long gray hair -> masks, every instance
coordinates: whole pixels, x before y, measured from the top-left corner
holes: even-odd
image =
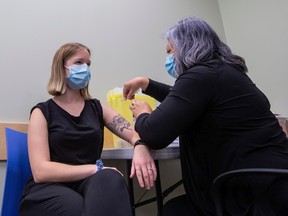
[[[245,61],[242,57],[232,54],[231,50],[226,44],[221,41],[215,31],[204,21],[198,18],[194,17],[190,17],[180,21],[173,27],[169,29],[165,36],[167,40],[171,43],[175,51],[174,56],[176,64],[175,71],[178,76],[186,70],[192,67],[196,64],[201,63],[211,63],[216,61],[220,61],[231,65],[239,70],[245,74],[248,70]]]

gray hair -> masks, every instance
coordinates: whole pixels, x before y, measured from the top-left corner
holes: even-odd
[[[238,55],[232,54],[231,50],[226,44],[221,41],[215,31],[204,21],[198,18],[194,17],[190,17],[180,21],[174,26],[167,31],[165,36],[168,41],[174,46],[175,51],[174,56],[176,64],[175,71],[178,76],[186,70],[192,67],[196,64],[203,63],[210,63],[214,62],[219,61],[229,64],[241,71],[241,72],[246,73],[248,70],[244,59]]]

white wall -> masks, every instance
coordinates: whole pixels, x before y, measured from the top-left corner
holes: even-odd
[[[54,53],[63,44],[69,42],[79,42],[83,43],[92,49],[92,79],[90,83],[90,93],[105,102],[107,91],[117,86],[122,86],[124,81],[138,75],[144,75],[164,82],[173,83],[173,81],[164,70],[164,65],[166,54],[166,44],[162,37],[163,33],[180,19],[192,15],[200,16],[209,22],[224,40],[224,32],[218,6],[218,2],[214,0],[125,0],[107,0],[103,1],[87,0],[78,1],[74,0],[51,0],[47,1],[31,0],[0,0],[0,6],[1,10],[0,19],[1,38],[0,43],[0,63],[1,67],[0,90],[1,105],[0,112],[0,121],[17,122],[27,122],[31,107],[41,101],[47,100],[50,96],[45,92],[50,73],[50,67]],[[180,179],[180,168],[179,161],[163,161],[159,164],[163,169],[162,175],[163,189]],[[156,215],[155,203],[138,209],[136,215]],[[0,181],[3,185],[3,179],[5,175],[5,163],[3,161],[0,165]],[[125,169],[125,164],[111,161],[121,169]],[[142,194],[143,190],[135,188],[137,194]],[[147,195],[152,196],[152,191]]]
[[[287,67],[288,53],[288,27],[287,23],[288,17],[288,1],[284,0],[267,1],[259,0],[219,0],[220,9],[223,21],[227,42],[234,52],[244,57],[247,63],[249,71],[249,75],[260,89],[264,92],[270,101],[273,112],[288,116],[288,71]]]
[[[192,15],[202,16],[218,30],[220,35],[224,35],[217,0],[181,0],[177,1],[167,0],[147,0],[143,1],[127,0],[110,0],[104,1],[84,0],[80,2],[75,0],[52,0],[48,1],[28,0],[2,0],[0,4],[1,9],[0,18],[1,35],[0,46],[1,71],[0,88],[1,107],[0,114],[0,121],[27,121],[30,109],[35,104],[48,98],[46,88],[50,73],[50,67],[54,53],[63,44],[69,42],[79,42],[83,43],[92,49],[92,79],[90,83],[90,90],[93,96],[105,101],[107,90],[117,86],[122,86],[124,81],[138,75],[143,75],[169,82],[173,82],[164,70],[165,52],[165,41],[161,36],[168,28],[181,18]]]
[[[77,1],[73,0],[52,0],[48,1],[28,0],[1,0],[0,27],[1,31],[0,50],[0,91],[1,104],[0,113],[0,121],[8,121],[27,122],[30,109],[35,103],[48,99],[46,87],[50,72],[50,65],[55,52],[63,43],[76,41],[83,43],[92,49],[92,79],[90,85],[91,94],[105,102],[107,91],[116,86],[121,86],[124,81],[136,75],[143,75],[169,83],[174,83],[164,70],[165,50],[165,42],[162,38],[162,33],[181,18],[192,15],[200,16],[213,26],[222,39],[226,40],[233,51],[246,59],[249,69],[249,75],[268,97],[271,103],[274,112],[288,115],[287,84],[287,61],[288,15],[287,10],[288,4],[286,0],[267,1],[259,0],[195,0],[148,0],[144,1],[126,0],[119,1],[115,0],[98,1],[90,0]],[[163,189],[180,178],[180,168],[179,161],[161,161]],[[137,209],[137,215],[155,215],[155,204]],[[0,162],[0,182],[2,186],[5,173],[5,162]],[[112,164],[120,165],[120,169],[125,170],[124,164],[111,161]],[[142,190],[135,188],[137,194],[142,194]],[[219,12],[218,1],[221,9],[221,17]]]
[[[287,10],[288,4],[286,0],[267,1],[259,0],[198,0],[147,0],[143,1],[127,0],[118,1],[114,0],[99,1],[89,0],[78,1],[72,0],[52,0],[48,1],[28,0],[1,0],[0,27],[1,31],[0,50],[0,91],[1,104],[0,113],[0,121],[8,121],[27,122],[30,109],[35,103],[48,99],[46,88],[50,73],[50,65],[55,52],[63,43],[76,41],[83,43],[92,49],[92,79],[90,85],[90,90],[93,95],[106,102],[106,94],[108,90],[116,86],[121,86],[124,81],[136,75],[143,75],[169,83],[174,83],[164,70],[165,50],[165,42],[162,38],[162,34],[179,19],[192,15],[200,16],[213,26],[222,39],[226,40],[233,51],[246,59],[249,69],[249,75],[268,97],[271,103],[274,112],[288,115],[287,84],[287,62],[288,15]],[[180,168],[179,161],[161,161],[163,189],[180,179]],[[156,215],[155,204],[137,209],[137,215]],[[5,162],[0,162],[0,182],[2,186],[5,173]],[[118,165],[121,170],[125,171],[125,164],[112,161],[107,163]],[[137,194],[142,194],[143,190],[135,188]],[[221,17],[219,12],[218,1],[221,9]],[[148,195],[153,196],[153,190]],[[181,189],[174,194],[181,193]]]

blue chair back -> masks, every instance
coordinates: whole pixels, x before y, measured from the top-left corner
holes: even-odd
[[[25,184],[28,179],[31,175],[31,172],[28,155],[27,140],[27,134],[22,132],[17,131],[9,128],[5,128],[6,140],[7,158],[6,173],[6,177],[4,185],[4,190],[2,204],[2,209],[1,216],[18,216],[19,203],[23,190]]]

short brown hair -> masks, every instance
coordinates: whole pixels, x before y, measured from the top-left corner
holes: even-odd
[[[91,55],[90,49],[84,45],[79,43],[69,43],[62,45],[56,52],[54,56],[51,68],[51,74],[49,82],[47,87],[49,95],[58,96],[66,92],[67,84],[65,72],[65,63],[68,59],[74,55],[82,49],[86,49]],[[85,100],[92,98],[91,97],[88,90],[88,84],[86,87],[80,90],[80,94],[84,97]]]

